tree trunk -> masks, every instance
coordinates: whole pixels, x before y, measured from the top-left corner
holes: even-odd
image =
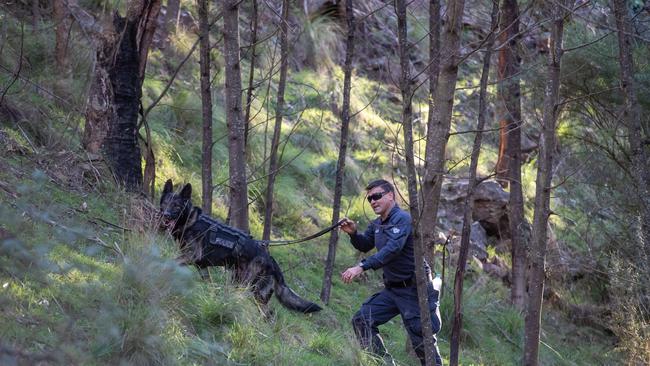
[[[512,276],[511,301],[519,310],[523,310],[525,305],[526,279],[526,245],[523,233],[524,213],[521,179],[521,130],[522,126],[519,76],[519,58],[517,50],[519,39],[519,14],[517,0],[503,0],[501,8],[500,35],[499,39],[501,47],[498,54],[498,78],[499,82],[497,87],[498,97],[497,111],[500,125],[500,139],[499,156],[497,164],[497,179],[501,180],[503,185],[510,185],[509,207],[509,223],[511,235]]]
[[[350,99],[351,79],[353,67],[352,65],[354,54],[355,21],[353,11],[352,0],[346,0],[345,7],[345,12],[347,24],[347,31],[346,52],[344,70],[344,74],[343,97],[341,115],[341,133],[334,191],[334,197],[332,217],[332,225],[336,224],[340,218],[339,213],[341,206],[341,200],[343,192],[343,182],[345,171],[345,163],[347,155],[347,150],[350,116]],[[338,230],[333,230],[330,235],[327,261],[326,259],[324,278],[320,298],[326,304],[328,304],[330,295],[332,277],[338,239]]]
[[[246,99],[246,108],[244,121],[245,125],[245,134],[244,141],[248,158],[249,154],[248,139],[251,119],[250,114],[254,88],[254,78],[256,58],[257,58],[256,49],[258,25],[258,4],[257,0],[252,0],[251,29],[251,42],[250,44],[251,56],[248,85]]]
[[[239,15],[239,0],[225,0],[223,13],[224,25],[223,31],[224,37],[226,116],[229,133],[229,145],[230,207],[230,224],[245,231],[249,231],[248,214],[248,205],[245,148],[244,138],[245,126],[242,119],[240,54],[238,21]]]
[[[113,20],[113,29],[105,31],[100,38],[101,42],[97,52],[95,70],[86,111],[86,125],[84,133],[84,145],[89,152],[97,153],[101,148],[118,184],[123,184],[128,190],[140,190],[143,183],[140,148],[138,142],[138,115],[148,52],[155,29],[157,16],[160,9],[160,0],[152,0],[141,2],[130,2],[125,18],[116,13]]]
[[[176,31],[178,20],[180,13],[180,0],[168,0],[167,3],[164,26],[164,33],[166,38],[170,33],[175,33]]]
[[[208,18],[209,10],[209,0],[198,0],[198,8],[200,39],[200,75],[202,106],[203,129],[202,144],[202,207],[204,212],[209,215],[211,214],[212,202],[212,148],[213,144],[212,127],[212,104],[210,80],[210,44],[209,29],[210,27]]]
[[[530,265],[530,275],[528,297],[525,319],[524,350],[524,364],[534,366],[538,364],[541,318],[542,297],[544,288],[548,219],[550,215],[550,199],[553,161],[553,154],[555,146],[555,128],[559,110],[559,94],[562,51],[562,42],[565,11],[563,7],[567,5],[567,1],[563,1],[563,6],[549,5],[551,15],[551,32],[549,43],[548,61],[547,65],[548,71],[544,100],[544,107],[536,184],[536,193],[529,261]]]
[[[647,124],[647,118],[642,119],[636,92],[636,82],[634,78],[634,64],[632,48],[632,29],[626,0],[613,0],[613,6],[618,32],[621,88],[625,102],[622,119],[628,130],[628,140],[631,152],[632,172],[635,182],[635,191],[638,196],[638,201],[640,205],[639,214],[636,230],[639,241],[640,251],[643,255],[639,259],[639,268],[647,268],[647,264],[650,259],[650,169],[648,165],[650,158],[650,139],[648,135],[650,128]],[[646,121],[646,127],[642,126],[642,121]],[[648,290],[646,285],[646,295]]]
[[[280,43],[281,47],[280,76],[278,87],[278,92],[276,102],[274,131],[271,144],[271,149],[269,159],[269,169],[267,186],[265,198],[265,215],[263,233],[263,240],[269,240],[272,225],[274,186],[279,165],[278,156],[278,149],[280,141],[281,129],[285,105],[284,97],[285,91],[288,67],[288,26],[289,4],[289,0],[283,0],[282,11],[282,16],[280,20]]]
[[[422,238],[428,250],[433,247],[436,235],[435,229],[437,221],[437,214],[443,177],[445,170],[445,152],[448,139],[453,107],[454,92],[457,79],[458,64],[460,59],[460,43],[464,0],[450,0],[448,4],[440,41],[440,56],[446,56],[439,59],[440,71],[433,101],[434,105],[427,126],[427,136],[424,177],[422,183]]]
[[[429,109],[427,125],[427,130],[431,130],[434,125],[434,116],[433,111],[435,107],[434,99],[438,83],[440,68],[440,39],[441,19],[440,14],[441,8],[441,4],[440,0],[430,0],[429,7],[429,67],[428,72],[429,82],[428,105]],[[433,272],[435,269],[435,247],[434,236],[426,236],[434,234],[426,234],[421,234],[429,240],[424,240],[424,255]],[[421,191],[424,193],[424,186]]]
[[[60,79],[67,79],[70,75],[70,71],[67,58],[67,52],[68,36],[72,22],[72,19],[66,6],[64,0],[55,0],[53,3],[53,20],[56,25],[55,36],[55,53],[56,69]]]
[[[482,132],[485,126],[487,85],[490,66],[490,62],[498,19],[498,10],[499,12],[498,0],[494,0],[491,15],[491,32],[485,46],[485,53],[480,85],[478,119],[476,128],[477,132],[474,140],[470,163],[469,174],[469,181],[467,195],[465,200],[464,215],[460,248],[454,282],[454,318],[452,327],[450,347],[450,366],[457,366],[459,358],[460,339],[460,335],[462,327],[462,296],[464,277],[469,249],[473,207],[473,192],[478,183],[476,178],[476,174],[482,139]]]
[[[415,166],[414,145],[412,121],[412,106],[413,90],[410,70],[409,47],[407,33],[407,5],[406,0],[396,0],[395,4],[398,26],[397,30],[401,71],[400,87],[402,99],[402,120],[404,131],[404,142],[407,166],[408,188],[410,211],[413,223],[413,236],[418,300],[424,345],[426,365],[435,365],[433,332],[431,324],[431,314],[429,310],[428,292],[427,288],[431,277],[425,272],[424,246],[420,236],[421,228],[420,212],[418,201],[417,176]]]

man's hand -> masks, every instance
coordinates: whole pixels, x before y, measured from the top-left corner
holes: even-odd
[[[357,230],[357,226],[355,222],[347,218],[344,218],[343,221],[340,226],[341,230],[349,234],[355,234]]]
[[[365,271],[363,269],[361,266],[356,266],[346,269],[341,275],[342,281],[347,284],[348,283],[353,282],[351,281]]]

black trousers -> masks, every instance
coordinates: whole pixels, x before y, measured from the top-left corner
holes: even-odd
[[[417,292],[416,286],[403,288],[386,288],[367,299],[352,319],[352,323],[356,336],[362,347],[376,354],[381,357],[387,354],[383,341],[378,333],[378,326],[384,324],[399,314],[411,340],[414,350],[424,366],[424,347]],[[440,315],[438,307],[438,292],[429,284],[428,297],[434,337],[436,365],[443,365],[437,345],[435,334],[439,332],[441,325]]]

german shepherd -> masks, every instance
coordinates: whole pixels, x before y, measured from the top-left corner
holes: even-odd
[[[267,248],[244,232],[226,225],[202,213],[201,209],[192,205],[191,199],[192,187],[188,182],[179,193],[174,192],[172,180],[170,179],[165,183],[160,202],[161,229],[170,230],[172,235],[179,243],[181,255],[178,259],[181,265],[194,265],[202,270],[211,266],[223,266],[234,271],[233,280],[239,284],[249,285],[257,302],[265,308],[274,292],[280,303],[288,309],[304,313],[316,312],[323,309],[318,305],[303,299],[287,286],[280,268],[274,258],[268,253]]]

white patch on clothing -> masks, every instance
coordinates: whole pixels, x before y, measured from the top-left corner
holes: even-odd
[[[396,227],[395,226],[392,230],[393,233],[396,234],[400,233],[400,229]]]

